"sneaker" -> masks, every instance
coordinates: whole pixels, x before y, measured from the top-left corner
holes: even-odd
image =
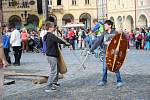
[[[117,88],[122,87],[124,85],[123,82],[118,82],[117,84]]]
[[[53,83],[54,86],[59,87],[60,87],[60,84],[58,83]]]
[[[50,91],[50,89],[46,89],[45,92],[49,93]]]
[[[45,92],[49,92],[53,90],[56,90],[56,87],[54,86],[50,86],[52,87],[48,86],[45,90]]]
[[[106,84],[106,82],[101,81],[96,85],[101,86],[105,86]]]
[[[45,92],[50,92],[51,90],[50,91],[50,86],[46,86]]]
[[[52,90],[56,90],[56,86],[52,86],[51,89]]]
[[[15,64],[12,65],[16,66],[20,66],[20,64],[13,63]]]

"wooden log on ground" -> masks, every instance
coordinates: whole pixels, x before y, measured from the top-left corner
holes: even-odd
[[[48,77],[48,75],[41,74],[31,73],[18,73],[17,71],[17,73],[14,71],[10,71],[12,72],[4,72],[4,77],[11,76],[29,76],[42,77]]]
[[[14,71],[10,72],[4,72],[4,77],[11,76],[34,76],[37,78],[33,79],[32,83],[33,82],[35,84],[39,84],[46,83],[48,79],[48,75],[39,74],[27,73],[17,73]],[[59,74],[59,77],[57,78],[62,79],[64,78],[64,75],[63,74]]]
[[[49,77],[38,77],[32,81],[34,84],[42,84],[47,82],[48,78]],[[58,78],[61,79],[65,78],[64,77],[64,75],[63,74],[59,74]]]
[[[48,78],[49,77],[38,77],[32,81],[32,83],[37,84],[42,84],[47,82]]]

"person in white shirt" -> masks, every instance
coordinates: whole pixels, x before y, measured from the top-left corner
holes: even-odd
[[[42,43],[41,44],[41,53],[45,54],[46,52],[46,43],[43,38],[44,38],[45,34],[46,36],[47,30],[46,31],[45,26],[43,26],[41,31],[40,34],[40,38]]]
[[[21,33],[14,27],[16,26],[12,26],[10,27],[12,32],[11,31],[10,43],[12,47],[14,52],[15,62],[14,61],[13,65],[18,66],[20,66],[20,61],[22,52],[21,41]]]

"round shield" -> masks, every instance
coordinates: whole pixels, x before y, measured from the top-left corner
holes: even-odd
[[[123,63],[126,56],[126,52],[127,50],[128,44],[127,40],[123,37],[123,34],[117,33],[112,39],[106,50],[106,64],[109,71],[113,72],[117,72],[121,67]]]

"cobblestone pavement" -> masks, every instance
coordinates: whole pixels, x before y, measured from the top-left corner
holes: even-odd
[[[32,79],[34,79],[34,77],[8,77],[17,81],[14,85],[8,85],[4,86],[4,100],[150,100],[150,67],[150,51],[136,50],[130,50],[127,55],[125,62],[122,69],[121,70],[121,74],[125,84],[124,86],[120,88],[116,88],[115,77],[114,73],[108,73],[108,82],[106,86],[104,87],[100,87],[96,85],[99,80],[101,79],[102,65],[102,64],[98,59],[91,55],[87,60],[85,64],[87,68],[85,69],[87,70],[82,69],[78,70],[80,67],[81,62],[85,57],[81,55],[81,50],[71,51],[68,49],[64,49],[63,51],[64,57],[68,67],[68,71],[64,79],[60,80],[61,85],[62,86],[56,90],[58,91],[51,91],[50,93],[46,93],[44,92],[45,86],[46,84],[37,85],[33,84],[32,83]],[[22,59],[22,65],[18,67],[16,67],[12,66],[5,69],[6,70],[14,70],[17,72],[24,72],[39,73],[48,74],[49,66],[46,58],[44,55],[40,54],[24,53]]]

